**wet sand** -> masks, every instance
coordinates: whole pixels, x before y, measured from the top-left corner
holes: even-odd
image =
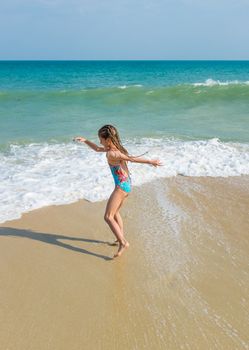
[[[106,202],[91,203],[83,200],[70,205],[46,207],[23,215],[21,219],[4,223],[0,227],[0,281],[1,285],[0,302],[0,329],[1,349],[7,350],[119,349],[220,349],[249,349],[249,177],[211,178],[178,177],[158,180],[134,189],[121,210],[126,234],[131,246],[119,259],[110,259],[118,248],[108,245],[115,239],[103,218]]]

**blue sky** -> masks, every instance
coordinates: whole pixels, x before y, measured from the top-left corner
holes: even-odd
[[[86,59],[212,59],[249,59],[249,0],[97,0],[9,0],[0,4],[0,59]]]

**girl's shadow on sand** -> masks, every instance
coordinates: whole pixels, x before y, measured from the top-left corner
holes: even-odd
[[[37,232],[34,232],[30,230],[19,229],[4,227],[0,227],[0,236],[8,236],[28,238],[50,244],[56,245],[60,247],[78,252],[91,255],[106,260],[113,260],[112,258],[100,254],[94,253],[85,249],[79,248],[66,243],[61,242],[60,240],[83,241],[81,242],[99,243],[111,245],[109,242],[99,240],[95,240],[78,237],[73,237],[54,234],[50,234]]]

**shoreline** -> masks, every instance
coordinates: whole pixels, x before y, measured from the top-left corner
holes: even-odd
[[[46,206],[53,205],[61,205],[73,203],[80,198],[84,198],[93,202],[108,199],[114,187],[112,177],[104,154],[91,151],[86,147],[70,142],[69,143],[39,144],[32,144],[24,146],[12,145],[6,155],[2,154],[2,164],[0,180],[1,204],[0,221],[4,222],[19,218],[22,213]],[[131,154],[137,152],[141,154],[148,150],[150,159],[156,158],[160,159],[164,166],[156,168],[133,163],[129,164],[133,186],[139,186],[159,179],[176,177],[180,174],[194,178],[200,176],[204,178],[208,175],[213,177],[238,176],[244,176],[238,174],[249,174],[249,144],[245,146],[219,142],[219,139],[185,141],[159,138],[146,138],[139,142],[134,138],[126,142]],[[94,171],[93,164],[98,164],[98,171]]]
[[[179,173],[175,176],[167,177],[161,177],[153,179],[145,183],[139,185],[133,186],[133,190],[129,197],[133,194],[134,189],[135,187],[137,192],[139,189],[148,186],[155,184],[158,181],[169,181],[172,179],[180,177],[196,179],[209,179],[216,179],[220,181],[227,179],[240,179],[243,181],[242,182],[247,179],[249,179],[249,175],[245,174],[234,176],[193,176],[183,175]],[[22,213],[20,217],[4,221],[5,222],[0,222],[0,227],[4,225],[5,224],[7,224],[18,221],[23,219],[23,217],[32,213],[42,210],[46,208],[61,207],[74,205],[78,203],[81,203],[88,202],[94,205],[96,203],[107,203],[109,196],[108,198],[103,200],[95,201],[94,202],[84,198],[82,198],[70,203],[58,204],[45,205],[45,206],[30,210]],[[113,188],[110,192],[110,194],[111,194],[114,187]]]
[[[110,259],[118,248],[109,245],[115,238],[103,218],[106,201],[94,202],[83,200],[70,204],[45,207],[23,214],[22,218],[0,224],[0,276],[3,288],[0,297],[1,312],[0,320],[2,325],[0,334],[3,350],[40,350],[79,350],[83,347],[98,349],[185,349],[248,349],[249,274],[248,264],[249,250],[249,222],[248,218],[249,204],[249,176],[221,178],[177,176],[173,178],[159,179],[134,188],[121,209],[125,232],[131,247],[115,260]]]

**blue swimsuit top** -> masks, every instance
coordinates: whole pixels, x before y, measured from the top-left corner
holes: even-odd
[[[131,192],[131,179],[129,173],[127,176],[127,174],[120,164],[118,165],[112,165],[108,163],[110,167],[114,180],[115,185],[123,190],[128,193],[129,192]]]

